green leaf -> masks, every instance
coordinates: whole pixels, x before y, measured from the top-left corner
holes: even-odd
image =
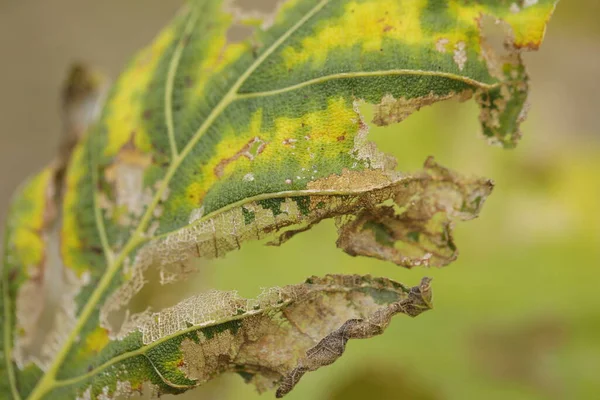
[[[428,159],[422,172],[408,173],[394,171],[395,161],[367,140],[369,125],[360,111],[363,104],[373,104],[375,125],[398,123],[418,109],[442,100],[475,98],[481,108],[482,133],[491,141],[511,148],[520,136],[519,125],[525,114],[528,83],[520,52],[539,48],[555,0],[522,1],[358,0],[287,0],[257,23],[257,12],[244,12],[231,1],[192,0],[152,44],[137,55],[112,88],[97,122],[85,129],[94,119],[94,106],[102,98],[99,78],[76,68],[65,95],[66,139],[58,160],[18,191],[8,217],[2,281],[3,350],[0,354],[0,390],[17,398],[93,398],[138,390],[148,381],[161,393],[178,393],[207,381],[217,373],[234,369],[263,389],[280,382],[279,396],[290,390],[303,373],[335,361],[344,347],[326,355],[330,340],[367,337],[380,333],[395,312],[413,315],[429,307],[427,282],[409,293],[401,286],[385,279],[330,277],[269,292],[280,300],[250,303],[230,293],[213,292],[185,301],[173,309],[129,315],[128,301],[142,288],[146,269],[158,268],[164,284],[189,273],[193,259],[221,257],[250,240],[265,240],[276,246],[327,218],[334,218],[340,232],[338,246],[350,254],[374,257],[407,267],[449,264],[458,255],[451,233],[455,221],[475,218],[492,188],[490,180],[460,176]],[[305,313],[330,307],[335,310],[336,318],[310,321],[311,340],[297,340],[290,325],[274,334],[275,322],[305,323],[284,313],[294,310]],[[481,33],[484,14],[503,21],[508,30],[506,55],[496,54]],[[293,342],[288,353],[275,352],[280,364],[240,358],[249,355],[237,346],[248,341],[268,352],[274,348],[266,342],[277,339]],[[206,347],[237,362],[225,364],[206,355]],[[266,325],[248,337],[248,328],[258,320]],[[301,303],[306,296],[317,296],[324,304]]]

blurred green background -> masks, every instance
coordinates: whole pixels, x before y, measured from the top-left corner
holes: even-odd
[[[152,284],[137,297],[137,306],[168,306],[204,288],[237,289],[243,296],[257,295],[261,287],[296,283],[313,274],[340,273],[366,273],[390,277],[415,286],[423,275],[434,276],[435,309],[415,319],[398,316],[382,337],[349,343],[345,354],[336,364],[306,375],[288,399],[594,399],[600,392],[600,176],[600,120],[597,113],[600,64],[600,1],[561,1],[541,51],[526,56],[532,81],[531,110],[523,129],[524,137],[517,149],[509,151],[487,145],[478,135],[477,109],[473,102],[440,104],[415,114],[400,125],[371,131],[374,140],[398,158],[400,170],[417,170],[429,154],[447,167],[495,179],[496,188],[479,219],[458,225],[455,238],[462,253],[457,262],[443,269],[416,269],[409,271],[375,260],[353,258],[336,249],[334,224],[329,220],[279,248],[269,248],[253,242],[222,260],[201,265],[201,272],[192,279],[161,289]],[[8,199],[18,183],[50,161],[56,151],[61,128],[58,110],[58,91],[69,64],[80,59],[97,66],[114,78],[135,50],[150,41],[159,28],[169,20],[182,1],[138,0],[93,2],[77,0],[0,0],[0,221],[4,221]],[[238,376],[228,375],[180,398],[195,399],[254,399],[260,396]],[[260,397],[273,398],[273,392]]]

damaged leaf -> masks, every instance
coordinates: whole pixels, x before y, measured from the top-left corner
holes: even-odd
[[[401,121],[420,108],[447,99],[478,101],[483,134],[491,141],[511,148],[520,136],[519,125],[526,113],[528,82],[520,52],[538,49],[556,2],[552,0],[502,1],[280,0],[271,11],[245,8],[242,0],[191,0],[148,48],[137,54],[112,88],[98,120],[89,128],[102,97],[97,94],[98,80],[81,69],[75,71],[64,102],[66,138],[58,161],[23,186],[15,198],[8,220],[2,278],[2,351],[0,355],[0,391],[16,398],[106,398],[138,391],[149,381],[159,393],[178,393],[205,382],[218,373],[234,370],[263,389],[280,383],[279,396],[290,390],[304,373],[336,360],[348,339],[368,337],[380,333],[394,313],[414,315],[429,307],[427,282],[409,292],[391,281],[368,278],[331,277],[273,291],[253,303],[231,293],[209,292],[161,312],[128,313],[129,300],[144,286],[146,269],[157,268],[164,284],[193,271],[192,260],[218,258],[252,240],[265,240],[277,246],[323,220],[334,218],[339,230],[338,246],[349,254],[379,258],[405,267],[447,265],[458,255],[451,233],[455,222],[476,217],[493,186],[490,180],[462,176],[427,159],[424,170],[410,173],[395,171],[395,161],[367,140],[369,125],[359,111],[364,103],[374,106],[374,125],[387,125]],[[483,16],[490,16],[505,24],[507,54],[497,54],[482,35]],[[333,308],[332,315],[310,323],[310,334],[296,326],[305,319],[288,314],[313,312]],[[277,340],[294,343],[284,355]],[[302,296],[313,296],[321,300],[299,304]],[[280,357],[267,362],[265,354]],[[345,309],[334,301],[344,299]]]
[[[383,333],[393,316],[399,313],[414,317],[431,308],[432,296],[428,278],[424,278],[419,286],[410,288],[389,279],[355,275],[329,275],[322,278],[312,277],[302,284],[267,289],[255,299],[243,299],[234,292],[211,291],[190,298],[171,308],[140,317],[137,322],[139,330],[122,339],[112,342],[98,354],[97,359],[86,374],[70,381],[80,392],[92,397],[99,396],[107,386],[111,394],[118,389],[118,382],[130,382],[130,390],[140,389],[142,381],[148,380],[158,386],[160,393],[180,393],[202,384],[225,372],[235,372],[262,391],[278,386],[277,396],[281,397],[290,391],[304,373],[331,364],[343,354],[348,339],[368,338]]]

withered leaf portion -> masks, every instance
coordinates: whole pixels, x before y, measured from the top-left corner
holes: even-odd
[[[19,370],[19,383],[23,393],[27,393],[43,368],[49,364],[76,322],[76,306],[74,301],[91,277],[86,271],[78,270],[67,264],[61,253],[63,244],[62,229],[70,222],[65,220],[65,206],[73,196],[68,193],[69,182],[66,178],[67,168],[72,159],[81,156],[81,151],[74,152],[75,147],[90,125],[97,119],[103,99],[108,89],[108,80],[100,73],[82,64],[75,64],[70,68],[62,93],[62,114],[63,132],[57,157],[40,173],[22,186],[14,197],[7,220],[5,236],[1,306],[2,326],[4,333],[0,338],[0,393],[15,395],[17,382],[5,379],[15,379],[15,370]],[[10,299],[15,300],[11,308]]]
[[[406,267],[421,266],[444,266],[456,259],[458,252],[453,240],[452,232],[454,221],[469,220],[477,216],[485,200],[492,190],[493,184],[490,180],[475,178],[466,178],[435,163],[433,158],[428,158],[423,172],[410,179],[402,179],[401,185],[397,185],[390,198],[391,202],[380,204],[361,210],[354,216],[338,218],[339,234],[337,245],[350,255],[362,255],[393,262]]]
[[[291,391],[305,373],[333,363],[343,354],[348,340],[369,338],[383,333],[394,315],[401,313],[414,317],[431,308],[432,304],[432,295],[429,278],[423,278],[420,285],[410,289],[407,296],[403,299],[379,308],[372,313],[365,317],[347,320],[341,327],[324,337],[318,344],[307,351],[306,356],[300,360],[297,367],[285,377],[276,393],[276,397],[280,398]]]
[[[407,287],[390,279],[356,275],[328,275],[324,277],[311,277],[301,284],[268,289],[255,299],[243,299],[234,292],[211,291],[191,298],[169,309],[143,316],[138,319],[140,329],[121,340],[112,342],[97,357],[106,361],[94,367],[80,378],[69,383],[76,385],[78,392],[94,398],[107,390],[105,385],[113,380],[122,384],[113,387],[108,393],[127,394],[139,389],[144,381],[150,380],[157,394],[179,393],[202,384],[225,372],[236,372],[262,392],[278,385],[277,397],[281,397],[293,389],[303,374],[333,363],[343,354],[348,340],[366,338],[382,334],[395,314],[404,314],[414,317],[432,307],[432,295],[429,278],[424,278],[419,286]]]

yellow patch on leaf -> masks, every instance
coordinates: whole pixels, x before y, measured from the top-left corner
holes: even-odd
[[[428,3],[424,0],[416,0],[401,2],[394,0],[380,0],[360,3],[353,2],[346,5],[344,15],[334,21],[330,21],[320,26],[315,34],[302,40],[302,48],[298,50],[292,47],[288,47],[283,50],[283,58],[288,69],[312,60],[313,66],[317,67],[323,64],[332,50],[360,45],[364,52],[371,52],[380,51],[384,39],[388,38],[410,44],[420,43],[423,39],[423,34],[419,18],[423,9]]]
[[[480,51],[480,45],[478,35],[470,36],[466,33],[478,30],[478,20],[482,17],[484,10],[480,4],[467,4],[454,1],[449,3],[448,7],[448,11],[452,18],[456,20],[456,26],[448,31],[437,34],[434,39],[443,38],[449,41],[447,48],[451,52],[455,49],[459,42],[467,43],[470,48],[476,51]]]
[[[31,274],[31,269],[37,266],[43,261],[45,244],[42,235],[48,204],[48,195],[49,185],[51,185],[54,172],[52,168],[46,168],[29,182],[23,190],[19,200],[20,204],[29,206],[26,212],[20,212],[13,214],[14,222],[10,224],[15,227],[12,235],[10,239],[9,246],[13,248],[15,256],[19,260],[19,264],[26,266]]]
[[[514,45],[518,48],[538,49],[545,34],[547,24],[555,8],[555,4],[551,4],[539,5],[525,8],[516,13],[509,13],[504,18],[512,27],[514,38]]]
[[[223,131],[223,137],[216,149],[216,155],[199,168],[199,180],[191,183],[186,189],[186,200],[195,207],[199,206],[208,190],[219,180],[240,172],[244,174],[253,173],[258,169],[253,166],[260,164],[261,168],[270,165],[280,165],[287,160],[292,159],[308,171],[315,161],[313,157],[316,152],[335,158],[351,144],[358,130],[358,116],[353,107],[342,98],[330,99],[326,109],[311,112],[299,117],[280,117],[275,119],[270,129],[262,125],[263,113],[261,108],[252,115],[250,123],[244,132],[238,134],[231,128]]]
[[[201,201],[205,194],[203,186],[200,182],[194,182],[188,186],[186,192],[186,197],[192,205],[198,205]]]
[[[290,152],[296,149],[294,158],[303,166],[308,168],[315,162],[311,155],[318,150],[328,157],[335,158],[339,153],[338,143],[353,137],[358,127],[358,116],[354,109],[342,98],[329,99],[327,109],[308,113],[298,118],[277,118],[275,122],[276,129],[272,137],[273,146],[269,146],[265,149],[264,156],[270,162],[279,163],[290,157]],[[303,126],[308,135],[301,132]],[[290,139],[296,141],[290,144]]]
[[[108,343],[109,339],[107,330],[101,327],[96,327],[94,331],[93,331],[86,337],[84,346],[82,350],[87,354],[92,353],[98,354]]]
[[[153,44],[138,53],[131,65],[120,77],[114,94],[106,106],[107,114],[105,119],[106,123],[108,138],[104,153],[105,157],[115,155],[129,140],[133,133],[136,147],[145,152],[151,151],[151,143],[148,133],[144,127],[143,120],[144,111],[142,107],[143,101],[139,98],[147,92],[150,81],[156,71],[158,64],[166,49],[174,40],[174,29],[170,27],[161,32]]]

